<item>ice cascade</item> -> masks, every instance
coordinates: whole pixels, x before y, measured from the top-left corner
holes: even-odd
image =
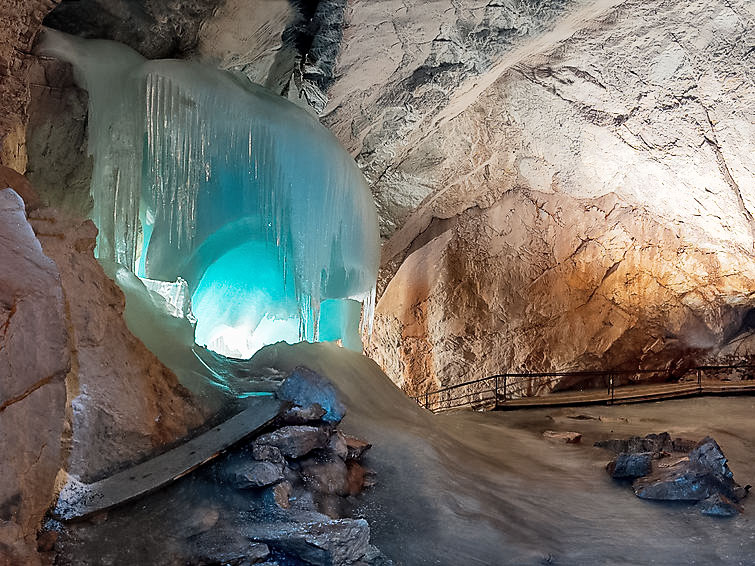
[[[332,134],[306,111],[256,85],[245,82],[228,73],[201,64],[174,60],[150,61],[124,45],[104,40],[85,40],[47,29],[37,52],[72,63],[79,84],[89,92],[89,153],[93,156],[92,193],[94,204],[92,218],[100,230],[95,254],[103,261],[117,262],[145,279],[166,282],[185,280],[197,321],[195,341],[228,356],[248,357],[260,346],[280,340],[342,340],[345,346],[360,350],[360,316],[364,331],[371,326],[379,252],[376,206],[360,171]]]

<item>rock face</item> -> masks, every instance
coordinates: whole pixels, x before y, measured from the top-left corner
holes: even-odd
[[[3,456],[0,460],[0,556],[0,564],[36,564],[36,533],[45,512],[52,502],[55,478],[66,454],[61,441],[66,434],[66,376],[71,368],[71,354],[68,328],[65,322],[65,303],[58,268],[45,254],[26,219],[24,203],[13,190],[0,190],[0,452]]]
[[[0,461],[0,564],[37,564],[36,532],[55,495],[56,474],[61,470],[88,482],[177,440],[204,422],[205,413],[176,379],[127,329],[122,316],[124,300],[120,289],[106,276],[92,254],[97,230],[91,222],[72,219],[52,209],[35,209],[27,220],[24,202],[12,189],[0,189],[0,432],[0,448],[5,456]],[[33,198],[29,184],[20,186]]]
[[[373,183],[387,241],[383,249],[382,292],[369,352],[395,381],[414,393],[507,371],[664,366],[681,358],[699,359],[749,329],[742,324],[754,304],[749,293],[755,282],[754,244],[755,174],[749,162],[755,146],[755,88],[748,74],[752,65],[753,11],[748,2],[692,1],[681,10],[677,2],[628,0],[546,4],[541,10],[519,11],[501,3],[440,3],[430,12],[417,2],[350,3],[337,81],[330,90],[332,101],[324,120],[355,155]],[[515,38],[494,48],[485,37]]]
[[[27,160],[25,144],[25,135],[29,97],[28,72],[35,59],[30,54],[33,41],[45,15],[57,4],[57,0],[30,0],[22,2],[11,0],[1,0],[0,5],[0,96],[3,111],[0,115],[0,164],[10,167],[22,173],[25,169]]]

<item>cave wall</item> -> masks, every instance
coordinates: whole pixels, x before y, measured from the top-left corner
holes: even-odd
[[[67,13],[69,30],[88,36],[121,38],[123,24],[148,14],[152,33],[177,54],[217,64],[310,106],[353,154],[371,184],[379,210],[384,241],[377,316],[369,351],[397,382],[415,392],[503,371],[662,366],[743,359],[751,351],[743,323],[751,307],[753,229],[752,84],[746,73],[752,65],[752,8],[745,2],[691,2],[681,11],[676,3],[610,0],[526,2],[475,0],[307,2],[193,2],[210,8],[186,12],[191,22],[170,27],[156,25],[158,8],[147,0],[88,0],[89,4],[63,3],[47,21],[59,26]],[[111,15],[123,11],[120,23],[93,24],[85,6],[105,3]],[[142,52],[153,54],[142,29],[125,39]],[[66,73],[47,70],[45,76],[59,82]],[[50,151],[39,143],[33,155],[45,157]],[[72,186],[82,178],[81,167],[70,175]],[[66,85],[68,104],[79,96]]]
[[[751,351],[741,332],[743,319],[752,307],[755,179],[751,158],[755,141],[755,94],[749,72],[753,64],[753,7],[746,2],[678,2],[602,1],[578,3],[432,2],[355,2],[350,2],[337,76],[323,119],[355,155],[370,180],[380,210],[384,240],[380,298],[370,352],[395,381],[414,393],[505,371],[532,371],[693,364],[700,361],[739,361]],[[725,345],[737,339],[737,355]]]

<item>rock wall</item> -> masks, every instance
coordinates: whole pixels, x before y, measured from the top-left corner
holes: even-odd
[[[202,406],[127,328],[122,316],[125,305],[122,292],[105,274],[92,255],[97,231],[90,221],[77,220],[52,209],[38,209],[26,214],[24,203],[14,190],[0,190],[0,448],[5,456],[0,461],[0,564],[37,564],[36,532],[55,495],[56,477],[60,469],[86,482],[94,480],[126,464],[139,460],[186,436],[194,428],[201,426],[208,416]],[[3,180],[12,178],[27,195],[32,190],[6,170],[0,170]]]
[[[57,0],[31,0],[20,2],[13,0],[0,0],[0,96],[3,111],[0,115],[0,164],[24,173],[26,165],[25,133],[29,95],[28,75],[29,69],[35,58],[31,54],[32,44],[43,18],[57,4]]]
[[[36,533],[46,509],[51,504],[55,479],[65,455],[61,441],[65,434],[66,398],[66,376],[72,367],[68,329],[65,323],[65,305],[58,267],[45,254],[26,219],[24,201],[12,190],[0,190],[0,450],[3,456],[0,460],[0,556],[0,565],[33,564],[38,562],[36,555]]]
[[[505,6],[506,24],[492,17],[500,3],[438,3],[434,11],[418,3],[351,3],[332,106],[324,119],[357,156],[373,183],[386,237],[375,331],[369,351],[396,381],[413,393],[506,371],[655,366],[699,360],[749,330],[744,322],[753,305],[755,174],[751,159],[755,145],[755,87],[751,78],[755,16],[748,2],[657,2],[597,0],[519,11]],[[513,40],[490,47],[480,39],[493,31]]]

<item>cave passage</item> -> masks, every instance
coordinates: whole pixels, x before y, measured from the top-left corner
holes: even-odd
[[[120,263],[141,277],[152,280],[151,289],[160,291],[155,282],[185,281],[196,323],[195,342],[230,357],[247,358],[262,346],[281,340],[340,340],[349,348],[361,350],[360,319],[363,331],[371,325],[379,251],[377,217],[371,194],[359,169],[332,134],[311,115],[286,100],[226,72],[192,62],[172,60],[150,61],[124,45],[104,40],[85,40],[47,29],[39,48],[40,53],[70,62],[82,87],[89,92],[89,150],[94,162],[91,189],[94,202],[92,217],[99,229],[96,253],[99,260]]]

